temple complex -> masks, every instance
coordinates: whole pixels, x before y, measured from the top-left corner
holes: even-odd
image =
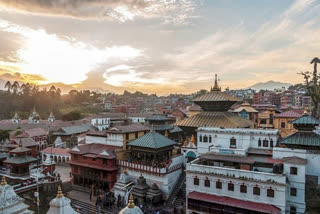
[[[45,214],[80,214],[74,210],[71,206],[71,200],[63,195],[60,185],[58,188],[58,192],[56,198],[52,199],[50,203],[50,207],[47,213]]]
[[[32,214],[33,212],[27,209],[30,207],[24,203],[24,199],[18,196],[11,185],[8,185],[4,176],[3,175],[2,180],[0,186],[0,204],[1,214]]]
[[[118,160],[118,165],[130,175],[132,179],[137,180],[136,185],[132,191],[135,198],[139,196],[139,200],[144,201],[147,193],[147,186],[143,184],[144,180],[148,186],[152,186],[154,183],[158,185],[162,193],[165,200],[169,197],[177,181],[182,172],[183,164],[183,155],[177,152],[174,148],[175,142],[160,134],[154,131],[152,131],[129,143],[128,145],[130,149],[130,158],[127,160]],[[139,187],[143,185],[143,189]]]
[[[198,127],[206,127],[204,126],[213,127],[238,128],[248,128],[253,127],[253,123],[250,121],[233,113],[228,111],[232,105],[241,100],[226,93],[221,91],[221,88],[218,86],[217,75],[216,76],[214,85],[211,89],[211,91],[203,95],[194,98],[192,101],[201,107],[203,111],[200,113],[180,121],[175,124],[181,128],[190,136],[193,134]]]
[[[23,179],[23,177],[28,177],[30,174],[30,165],[36,163],[37,159],[31,156],[31,150],[23,147],[21,142],[20,141],[19,147],[9,152],[10,158],[4,161],[4,165],[8,168],[9,168],[9,174],[11,179],[17,180]]]

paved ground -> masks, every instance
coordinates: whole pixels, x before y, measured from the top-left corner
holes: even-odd
[[[71,169],[70,165],[66,165],[65,163],[65,165],[59,164],[61,165],[56,165],[56,171],[60,174],[62,182],[66,182],[70,181],[71,177],[70,176]]]

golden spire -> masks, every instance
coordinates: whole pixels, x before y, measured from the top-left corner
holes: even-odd
[[[165,133],[165,137],[168,137],[168,131],[166,129]]]
[[[2,180],[0,185],[2,186],[7,185],[6,179],[5,176],[2,176]]]
[[[130,193],[129,200],[127,207],[130,208],[134,208],[135,207],[133,195],[131,194]]]
[[[197,142],[196,141],[194,136],[193,134],[190,141],[193,143]]]
[[[60,198],[64,197],[63,193],[62,192],[60,184],[58,187],[58,190],[56,198]]]
[[[304,113],[302,114],[307,115],[308,113],[307,108],[304,108]]]
[[[217,74],[215,74],[215,78],[214,87],[210,90],[213,91],[221,91],[221,90],[218,85]]]

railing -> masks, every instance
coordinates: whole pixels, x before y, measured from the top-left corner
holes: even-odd
[[[251,171],[245,170],[226,168],[214,166],[202,165],[195,163],[197,161],[194,161],[188,164],[187,165],[187,171],[195,172],[200,173],[209,174],[226,177],[230,177],[239,179],[248,180],[252,180],[266,182],[277,183],[285,185],[286,183],[286,176],[283,174],[277,174],[262,172]]]

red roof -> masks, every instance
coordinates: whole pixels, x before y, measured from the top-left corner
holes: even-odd
[[[297,118],[302,116],[303,114],[303,112],[299,112],[298,110],[288,110],[290,111],[286,111],[279,114],[276,114],[275,117],[288,118]]]
[[[86,156],[84,155],[88,156],[90,153],[92,158],[93,156],[97,157],[101,157],[103,156],[105,158],[114,158],[116,157],[114,153],[115,149],[119,148],[120,147],[107,145],[102,144],[98,144],[92,143],[94,144],[88,144],[80,145],[70,150],[70,153],[80,154]],[[108,155],[105,155],[101,154],[105,151]]]
[[[117,170],[117,167],[108,167],[97,165],[95,165],[91,163],[82,162],[76,161],[72,161],[72,160],[68,162],[68,164],[73,165],[82,166],[84,167],[97,169],[107,171],[113,171]]]
[[[53,153],[51,154],[62,155],[70,155],[69,150],[70,149],[60,148],[56,148],[48,147],[40,152],[49,154]]]
[[[273,205],[269,204],[260,203],[236,199],[224,196],[220,196],[212,195],[204,193],[196,192],[192,192],[188,194],[188,199],[194,199],[196,200],[209,202],[218,204],[225,205],[238,208],[260,212],[270,214],[278,214],[282,211],[277,207]]]
[[[40,128],[35,128],[31,129],[25,130],[25,133],[27,133],[29,137],[42,136],[47,135],[47,133],[44,129]]]

